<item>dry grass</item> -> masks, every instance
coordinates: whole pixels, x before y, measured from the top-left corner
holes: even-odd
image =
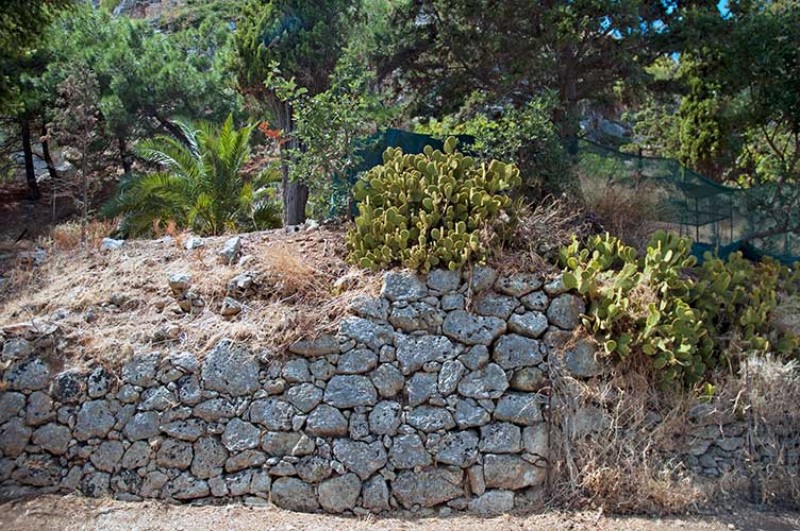
[[[645,249],[648,241],[653,232],[660,228],[661,224],[653,220],[654,214],[658,209],[660,200],[659,195],[664,191],[657,187],[644,184],[631,187],[624,184],[612,184],[602,187],[583,185],[586,201],[586,209],[593,214],[604,230],[618,237],[627,244],[633,246],[641,251]]]
[[[0,327],[8,329],[19,323],[42,322],[58,325],[65,341],[61,354],[75,365],[99,362],[114,366],[134,352],[152,349],[165,351],[176,349],[194,352],[201,355],[223,337],[246,342],[252,350],[279,353],[294,340],[332,330],[354,296],[364,292],[377,293],[378,282],[375,275],[352,269],[344,261],[343,233],[337,229],[291,234],[275,231],[242,235],[244,259],[233,265],[220,264],[216,255],[226,238],[206,238],[204,247],[191,251],[183,250],[183,234],[154,241],[128,241],[121,250],[104,253],[92,248],[69,248],[53,242],[48,249],[49,257],[42,267],[17,268],[10,274],[0,306]],[[193,279],[192,288],[205,302],[205,310],[195,314],[180,313],[166,281],[172,272],[188,272]],[[245,271],[255,278],[255,292],[241,299],[243,311],[232,319],[219,314],[230,280]],[[334,289],[334,281],[347,274],[359,280],[343,291]]]
[[[567,375],[558,361],[562,352],[551,352],[550,374],[551,382],[551,486],[554,506],[575,508],[587,506],[614,513],[673,514],[696,511],[713,501],[727,498],[800,507],[800,480],[796,445],[800,431],[800,372],[795,362],[786,363],[764,355],[746,357],[739,374],[722,378],[713,401],[713,424],[721,426],[734,422],[746,423],[747,465],[714,481],[693,476],[680,460],[689,434],[698,426],[689,420],[689,410],[699,402],[691,393],[656,391],[651,384],[656,376],[647,365],[617,365],[610,376],[591,380],[578,380]],[[590,408],[602,415],[589,434],[580,429],[580,411]]]

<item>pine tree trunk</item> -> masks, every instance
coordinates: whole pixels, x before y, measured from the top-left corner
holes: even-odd
[[[47,126],[43,124],[41,133],[42,133],[40,142],[42,147],[43,157],[47,166],[48,172],[54,183],[60,180],[49,148],[49,144]]]
[[[127,149],[127,144],[125,136],[119,136],[117,140],[118,142],[118,148],[120,153],[121,161],[124,172],[125,175],[129,175],[132,170],[132,164],[130,154]]]
[[[284,216],[284,226],[299,225],[306,221],[305,210],[309,194],[309,189],[305,184],[293,181],[289,177],[288,151],[300,147],[294,138],[281,145],[281,163]],[[279,125],[285,135],[289,135],[293,130],[292,110],[288,103],[281,103],[279,110]]]
[[[23,148],[25,168],[27,184],[29,189],[29,195],[31,200],[39,200],[41,195],[35,175],[31,142],[30,122],[27,117],[20,118],[21,137]]]

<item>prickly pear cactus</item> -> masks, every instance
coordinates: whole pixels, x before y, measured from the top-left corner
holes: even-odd
[[[500,232],[511,218],[513,204],[508,192],[521,184],[518,167],[494,160],[486,164],[455,151],[456,139],[447,138],[443,152],[426,146],[422,154],[408,155],[398,148],[388,148],[383,156],[383,164],[372,169],[355,185],[354,194],[359,210],[354,227],[348,232],[347,239],[350,261],[359,266],[375,270],[398,265],[425,272],[435,267],[459,268],[468,261],[483,262],[489,251],[479,235],[485,229]]]

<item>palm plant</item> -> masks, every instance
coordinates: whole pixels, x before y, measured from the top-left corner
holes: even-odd
[[[237,130],[230,115],[222,126],[202,122],[174,121],[181,137],[162,135],[140,142],[135,150],[139,157],[158,166],[159,170],[152,173],[136,174],[121,182],[117,196],[106,206],[106,213],[113,216],[121,215],[123,219],[122,231],[134,235],[149,232],[155,224],[171,221],[181,228],[188,228],[199,234],[215,236],[231,230],[246,231],[274,227],[280,224],[279,203],[274,199],[275,189],[274,184],[280,176],[277,168],[269,167],[253,178],[245,177],[243,170],[250,157],[250,138],[255,126],[251,124]]]

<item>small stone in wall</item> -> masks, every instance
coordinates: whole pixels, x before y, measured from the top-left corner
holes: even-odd
[[[495,289],[504,294],[519,298],[541,288],[544,282],[542,276],[537,273],[517,273],[499,278],[495,283]]]
[[[127,363],[122,367],[122,378],[124,382],[144,387],[152,385],[156,383],[155,379],[160,356],[158,352],[143,354],[137,354]]]
[[[405,379],[400,370],[393,365],[387,363],[379,366],[371,375],[371,380],[376,388],[381,397],[388,398],[394,397],[404,389],[405,383]]]
[[[222,444],[214,437],[205,437],[200,439],[193,444],[194,456],[191,467],[192,474],[198,478],[205,479],[221,474],[223,467],[228,455]]]
[[[184,473],[179,476],[167,484],[164,488],[167,495],[178,500],[188,500],[208,497],[210,493],[210,489],[207,482],[193,477],[189,473]]]
[[[54,399],[63,403],[74,403],[79,399],[82,388],[81,377],[77,372],[69,371],[57,375],[53,380],[51,386],[51,393]]]
[[[478,449],[479,437],[472,431],[466,430],[459,432],[452,432],[448,433],[435,445],[434,454],[437,463],[447,464],[465,468],[477,462],[478,458]]]
[[[370,350],[366,349],[354,349],[342,355],[341,356],[337,365],[337,369],[340,374],[359,374],[369,372],[377,366],[378,362],[378,356]]]
[[[376,513],[390,509],[389,498],[389,490],[385,479],[381,475],[377,474],[364,483],[362,493],[362,504],[365,509]]]
[[[456,310],[448,313],[443,323],[442,330],[445,336],[466,345],[489,345],[506,330],[506,322],[500,318],[492,317],[477,316],[462,310]]]
[[[117,441],[104,441],[100,446],[95,449],[90,457],[92,464],[99,470],[106,472],[113,472],[124,454],[124,448],[121,442]]]
[[[2,380],[11,390],[26,391],[32,391],[44,389],[49,385],[49,369],[46,363],[42,360],[38,358],[30,358],[26,360],[17,362],[13,364],[6,370]]]
[[[449,360],[444,362],[438,376],[438,390],[441,395],[448,396],[456,391],[458,384],[467,372],[466,368],[462,362],[457,360]]]
[[[412,273],[406,272],[397,272],[391,271],[384,274],[383,285],[380,295],[391,301],[416,301],[425,297],[428,295],[428,290],[424,283]]]
[[[18,461],[18,465],[12,475],[12,479],[19,484],[37,487],[49,487],[57,485],[61,479],[62,470],[57,459],[50,456],[44,455],[32,455]]]
[[[542,291],[535,291],[519,299],[528,310],[543,312],[548,308],[550,301],[546,293]]]
[[[0,424],[1,424],[14,417],[18,416],[19,413],[24,410],[26,401],[25,396],[21,393],[7,391],[0,394]]]
[[[321,404],[310,413],[306,421],[306,432],[312,436],[321,437],[338,437],[345,436],[348,432],[348,421],[339,410],[326,404]]]
[[[26,410],[26,421],[30,426],[35,427],[48,422],[56,417],[56,413],[53,408],[53,403],[51,398],[45,393],[41,391],[37,391],[28,396],[28,404]]]
[[[504,369],[515,369],[520,367],[535,366],[541,363],[544,359],[544,350],[537,340],[515,334],[509,334],[501,337],[494,346],[493,360]]]
[[[441,293],[456,291],[459,287],[461,279],[461,271],[452,271],[448,269],[436,269],[427,274],[427,286],[431,289]]]
[[[314,409],[321,401],[323,396],[323,391],[312,384],[308,383],[304,383],[289,388],[285,395],[287,400],[296,408],[303,413],[307,413]]]
[[[138,413],[132,417],[130,421],[126,424],[123,430],[124,435],[131,441],[149,439],[158,435],[160,430],[160,415],[155,412]]]
[[[425,432],[432,432],[455,427],[455,422],[450,412],[443,408],[424,405],[412,409],[407,415],[407,420],[408,424],[416,428]]]
[[[547,316],[551,324],[552,324],[563,330],[572,330],[579,326],[581,322],[581,316],[586,310],[585,303],[582,298],[571,294],[563,294],[552,300],[547,311]]]
[[[396,355],[402,371],[404,375],[409,375],[423,368],[426,363],[434,361],[440,362],[445,360],[448,354],[451,353],[454,347],[450,340],[441,336],[410,336],[402,334],[398,334],[396,339],[397,349]]]
[[[362,406],[369,406],[374,405],[377,401],[377,392],[369,378],[359,375],[338,375],[331,378],[326,387],[324,394],[324,401],[328,404],[334,407],[344,409]]]
[[[37,429],[33,434],[32,440],[35,445],[39,446],[46,451],[55,455],[62,455],[66,453],[72,436],[68,428],[64,426],[54,423],[50,423]]]
[[[249,409],[250,422],[251,421],[264,426],[268,429],[276,431],[288,431],[292,429],[292,418],[296,412],[293,406],[284,400],[276,398],[270,398],[270,399],[253,401]]]
[[[498,364],[490,363],[483,369],[468,373],[458,384],[458,390],[460,394],[467,397],[479,399],[483,399],[487,398],[496,399],[500,397],[508,387],[508,381],[504,370]]]
[[[486,316],[496,317],[505,321],[514,311],[519,304],[515,298],[491,292],[487,292],[474,300],[472,307],[474,312],[479,315]]]
[[[498,275],[497,271],[490,267],[476,265],[470,270],[465,270],[464,274],[469,283],[469,289],[474,293],[482,292],[490,288],[495,282]]]
[[[521,451],[522,447],[522,433],[519,427],[510,423],[495,422],[481,427],[481,431],[480,448],[481,452],[494,453],[517,453]]]
[[[432,458],[425,448],[420,438],[416,433],[394,437],[394,441],[389,453],[389,458],[393,466],[400,469],[408,469],[430,465],[432,462]]]
[[[532,425],[543,420],[540,405],[540,400],[537,394],[518,394],[507,394],[501,397],[493,414],[496,420],[507,421],[522,425]]]
[[[330,335],[323,335],[315,339],[298,341],[289,346],[289,351],[295,354],[311,358],[315,358],[337,353],[339,352],[339,343],[336,338]]]
[[[546,469],[538,467],[515,455],[508,455],[486,454],[484,458],[484,474],[487,488],[514,490],[542,484],[546,478]]]
[[[539,338],[548,329],[548,322],[547,317],[543,313],[536,311],[533,311],[522,314],[516,314],[511,317],[508,322],[509,331],[531,338]]]
[[[7,339],[3,344],[2,353],[0,356],[0,360],[4,362],[11,362],[23,359],[34,352],[34,344],[22,338]]]
[[[513,510],[514,506],[514,492],[503,490],[492,490],[485,493],[479,497],[469,502],[468,507],[469,511],[477,514],[484,515],[500,514],[507,513]]]
[[[32,430],[24,424],[23,420],[19,418],[13,418],[0,428],[0,450],[6,456],[15,457],[22,454],[30,439]]]
[[[261,430],[253,424],[244,421],[238,418],[234,418],[226,425],[225,430],[222,436],[222,442],[228,451],[233,452],[237,452],[258,447]]]
[[[374,351],[379,351],[383,346],[393,344],[395,331],[391,326],[379,324],[359,317],[347,317],[340,324],[339,330],[342,335],[351,339],[359,343],[363,343],[369,348]]]
[[[122,458],[121,465],[123,469],[133,469],[146,466],[150,459],[151,449],[150,445],[145,441],[137,441],[132,444],[125,452]]]
[[[109,406],[108,402],[101,400],[87,401],[83,404],[78,412],[76,425],[74,431],[74,435],[78,440],[85,441],[92,438],[104,438],[116,423],[116,420]]]
[[[304,481],[311,483],[318,483],[330,477],[333,471],[329,461],[319,456],[312,455],[312,456],[303,457],[295,467],[299,477]]]

